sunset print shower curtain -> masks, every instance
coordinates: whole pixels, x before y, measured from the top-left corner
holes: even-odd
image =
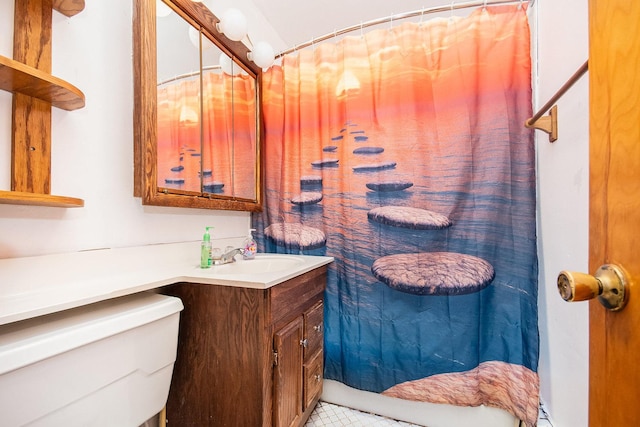
[[[398,24],[322,44],[285,56],[281,65],[272,67],[263,77],[263,109],[265,124],[265,209],[254,217],[263,251],[333,255],[325,301],[325,377],[361,389],[405,399],[470,406],[486,405],[506,409],[532,427],[537,420],[538,394],[537,267],[535,225],[535,182],[533,134],[522,125],[531,114],[530,35],[524,6],[481,7],[466,17],[438,18],[423,22]]]

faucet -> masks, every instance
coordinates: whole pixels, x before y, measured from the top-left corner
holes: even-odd
[[[235,262],[235,255],[241,254],[245,253],[243,248],[236,248],[228,251],[221,256],[219,260],[214,260],[213,264],[218,265],[220,265]]]

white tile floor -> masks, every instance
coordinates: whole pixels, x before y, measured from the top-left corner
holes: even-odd
[[[316,408],[305,425],[305,427],[341,427],[346,426],[369,427],[419,427],[414,424],[394,420],[348,408],[324,402],[319,402]],[[539,415],[538,427],[553,427],[545,411],[541,408]]]
[[[415,425],[382,417],[352,409],[324,402],[319,402],[316,408],[305,425],[305,427],[338,427],[347,426],[370,427],[417,427]]]

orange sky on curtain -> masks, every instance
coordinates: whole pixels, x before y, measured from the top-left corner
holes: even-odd
[[[522,6],[514,5],[476,10],[466,18],[438,18],[424,23],[407,23],[346,38],[336,44],[326,43],[286,56],[281,67],[272,67],[263,77],[263,107],[267,123],[267,155],[280,156],[285,149],[287,162],[301,161],[296,167],[303,176],[305,164],[322,157],[322,146],[339,132],[347,118],[378,125],[383,115],[387,121],[402,116],[408,111],[429,122],[441,121],[453,111],[435,110],[434,105],[455,105],[480,87],[486,93],[494,93],[498,96],[505,91],[530,88],[529,53],[517,49],[521,41],[529,38],[528,25],[521,25],[527,13],[512,13]],[[522,77],[515,87],[504,87],[504,63],[523,69],[517,75]],[[289,177],[291,187],[297,186],[296,177]],[[482,111],[474,111],[475,115],[483,115]],[[285,123],[285,129],[279,129],[281,123]],[[276,128],[270,127],[270,123],[277,123]]]

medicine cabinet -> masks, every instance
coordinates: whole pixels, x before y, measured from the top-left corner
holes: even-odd
[[[260,117],[260,69],[247,59],[248,48],[242,43],[228,39],[215,27],[219,20],[203,3],[189,0],[135,0],[134,19],[134,195],[142,198],[143,204],[165,206],[248,211],[261,211],[261,147],[262,127]]]

